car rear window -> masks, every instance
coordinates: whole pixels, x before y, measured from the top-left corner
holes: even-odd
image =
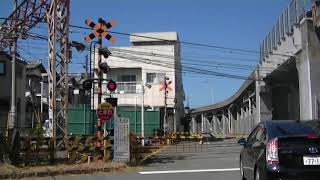
[[[272,137],[281,136],[293,136],[312,135],[320,135],[320,131],[319,126],[320,128],[320,124],[317,120],[317,122],[311,121],[310,122],[306,121],[291,121],[289,122],[283,122],[271,123],[269,127],[269,133]]]

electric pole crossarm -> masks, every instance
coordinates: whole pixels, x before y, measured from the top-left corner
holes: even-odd
[[[0,50],[3,50],[9,47],[12,42],[14,41],[15,37],[13,37],[15,30],[18,35],[22,34],[23,35],[26,33],[44,18],[45,14],[45,5],[50,3],[51,0],[24,0],[17,8],[2,24],[0,28]]]

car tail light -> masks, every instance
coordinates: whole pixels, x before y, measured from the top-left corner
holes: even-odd
[[[311,136],[306,136],[306,138],[311,139],[316,139],[320,138],[320,136],[310,135]]]
[[[278,148],[278,139],[276,138],[271,139],[267,144],[266,149],[266,158],[267,164],[277,164],[279,163]]]

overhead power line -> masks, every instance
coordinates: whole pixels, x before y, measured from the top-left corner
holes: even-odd
[[[266,55],[270,53],[266,53],[255,50],[245,49],[238,48],[234,48],[223,46],[214,45],[210,44],[198,43],[196,42],[182,41],[180,39],[179,43],[193,46],[204,47],[218,49],[231,51],[236,52],[245,52],[249,53],[260,54],[261,53]],[[166,39],[154,37],[147,36],[143,35],[133,34],[123,32],[111,31],[107,31],[110,33],[121,35],[139,37],[149,39],[151,39],[159,41],[172,42],[172,41]],[[68,26],[75,28],[88,30],[92,30],[91,28],[77,25],[71,25],[71,24]],[[283,54],[277,53],[273,53],[273,55],[283,56],[288,57],[296,57],[293,55]],[[46,23],[45,21],[41,21],[41,23]],[[1,19],[8,19],[6,18],[0,18]]]
[[[265,54],[270,54],[268,53],[261,52],[259,51],[246,49],[234,48],[222,46],[206,44],[193,42],[183,41],[180,40],[179,43],[181,44],[185,44],[195,46],[212,48],[216,49],[220,49],[224,50],[240,52],[244,52],[258,54],[262,53]],[[172,42],[172,41],[165,39],[153,37],[142,35],[132,34],[123,32],[111,31],[107,31],[114,34],[116,34],[128,36],[140,37],[142,38],[151,39],[159,41]],[[92,30],[91,28],[75,25],[70,25],[70,27],[78,28],[81,29]],[[276,55],[290,57],[294,57],[296,56],[290,55],[277,53],[273,53],[273,55]]]
[[[174,64],[166,63],[159,61],[157,61],[153,60],[151,64],[151,61],[149,59],[145,59],[140,57],[133,56],[129,56],[125,54],[124,55],[122,54],[113,54],[110,56],[121,58],[128,59],[128,60],[137,62],[150,64],[157,66],[163,67],[172,68],[178,71],[181,71],[186,70],[190,72],[194,72],[209,75],[223,77],[235,79],[249,80],[247,79],[254,80],[258,80],[254,78],[249,78],[245,76],[236,75],[232,74],[222,73],[205,69],[201,69],[193,67],[187,66],[177,67],[176,68]]]
[[[252,69],[256,68],[256,65],[240,64],[222,62],[214,60],[210,60],[206,61],[200,60],[196,58],[190,58],[180,57],[181,61],[179,62],[183,63],[187,63],[191,62],[195,65],[199,65],[199,66],[203,65],[207,65],[224,66],[232,68],[232,67],[239,68],[244,68],[254,70]],[[163,59],[169,59],[171,63],[173,59],[178,58],[177,56],[166,55],[164,54],[159,54],[151,52],[147,52],[135,51],[126,49],[114,48],[110,48],[110,51],[113,52],[118,52],[130,54],[146,56],[153,57],[157,57]],[[267,70],[269,69],[267,68],[266,68]]]

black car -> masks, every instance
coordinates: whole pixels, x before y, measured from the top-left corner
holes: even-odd
[[[258,124],[248,137],[247,140],[243,138],[238,141],[238,143],[244,146],[240,155],[240,169],[243,179],[252,180],[267,180],[302,179],[306,180],[313,179],[320,179],[320,121],[316,120],[308,121],[280,120],[275,120],[271,121],[265,121]]]

